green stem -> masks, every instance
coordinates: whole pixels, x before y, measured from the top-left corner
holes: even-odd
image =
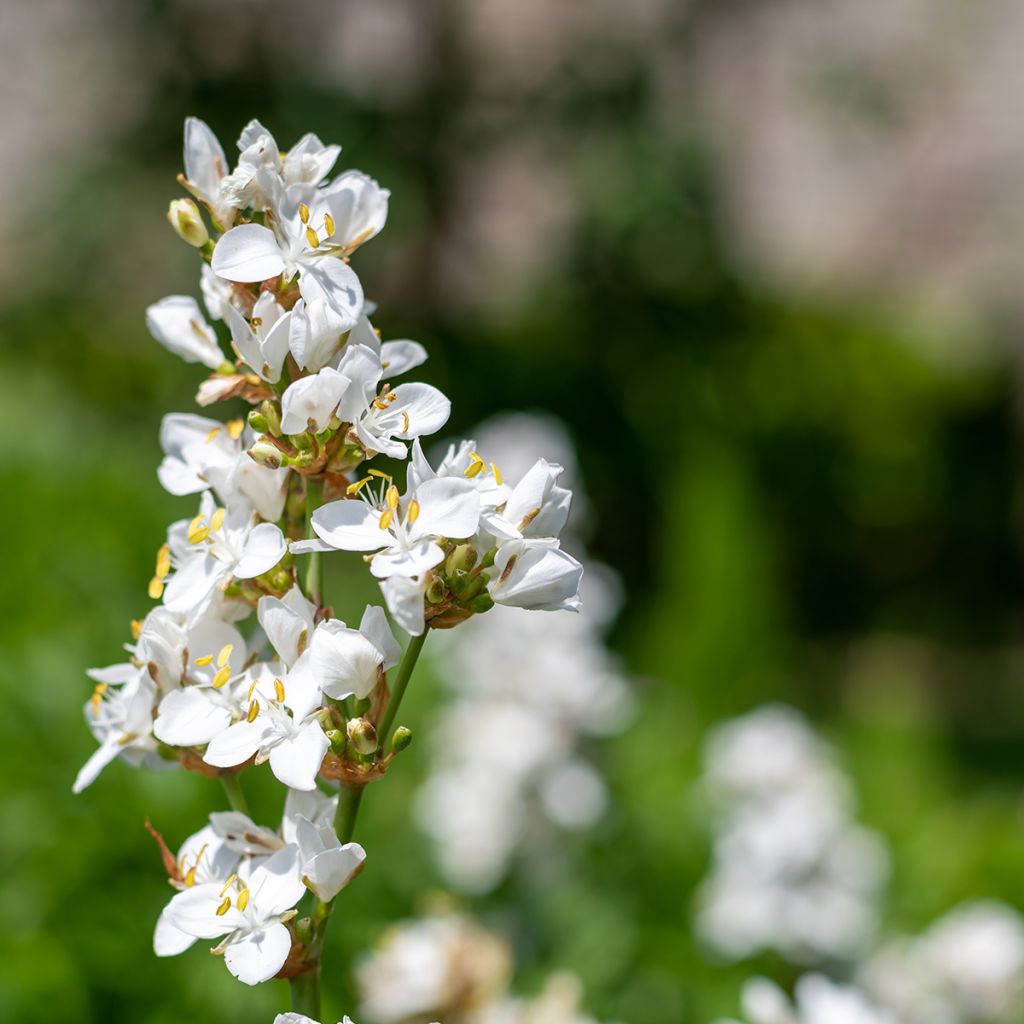
[[[393,725],[399,707],[413,673],[418,658],[425,642],[428,630],[424,629],[421,635],[411,637],[400,666],[397,678],[386,710],[378,728],[379,746],[380,751],[385,748],[389,732]]]
[[[321,603],[321,552],[314,551],[310,553],[305,576],[305,592],[307,597],[319,607]],[[316,535],[312,527],[312,513],[321,505],[323,486],[322,482],[307,476],[306,483],[306,492],[305,509],[307,538],[315,539]]]
[[[220,776],[230,807],[235,811],[250,816],[249,807],[242,786],[239,773],[233,772],[223,772]]]
[[[320,972],[318,963],[316,969],[290,979],[292,1010],[310,1017],[315,1021],[319,1021],[321,1016],[320,995]]]

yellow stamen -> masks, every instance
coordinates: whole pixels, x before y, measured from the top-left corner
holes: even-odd
[[[238,878],[237,874],[233,873],[225,882],[219,895],[223,897],[227,891],[231,886]]]
[[[407,411],[402,411],[403,423],[403,433],[408,433],[410,428],[410,419],[409,415]]]
[[[189,543],[195,545],[200,543],[209,537],[210,533],[210,528],[205,526],[189,533],[188,537]]]
[[[327,212],[324,217],[324,226],[328,236],[333,236],[335,232],[335,222],[332,216]]]
[[[315,249],[319,247],[319,239],[315,230],[311,226],[307,226],[305,234],[308,242],[311,247]]]
[[[219,669],[214,678],[212,684],[213,688],[220,689],[228,682],[231,676],[231,669],[228,664]]]
[[[142,620],[133,619],[130,623],[131,634],[134,640],[138,640],[141,634],[143,624]]]
[[[379,528],[382,530],[387,530],[393,520],[394,514],[391,509],[387,509],[381,516],[379,522]]]
[[[194,658],[194,664],[198,667],[204,667],[212,664],[214,656],[211,654]]]
[[[378,469],[371,468],[367,470],[369,474],[378,478],[383,479],[390,481],[392,479],[390,475]]]
[[[503,483],[503,478],[501,473],[499,469],[495,463],[491,461],[490,465],[496,482],[500,487]]]
[[[224,519],[226,515],[226,508],[218,508],[210,519],[210,527],[211,531],[219,530],[223,524]]]
[[[283,682],[280,678],[275,678],[274,683],[275,694],[278,701],[282,703],[285,699],[285,690]]]
[[[397,488],[393,484],[387,488],[386,495],[385,495],[388,508],[393,511],[397,508],[399,500],[399,493]]]
[[[369,475],[349,485],[346,489],[346,494],[351,495],[357,495],[367,483],[372,479]]]
[[[225,897],[224,899],[218,907],[216,911],[216,916],[222,916],[227,913],[231,906],[231,901],[230,897]]]
[[[246,887],[238,894],[236,902],[237,909],[240,911],[244,911],[248,904],[250,896],[250,891],[248,887]]]
[[[258,328],[262,326],[263,320],[261,317],[255,316],[250,320],[250,326],[254,334],[257,332]]]
[[[385,410],[388,408],[387,397],[383,395],[375,398],[372,405],[379,410]]]
[[[237,440],[241,435],[244,429],[244,422],[242,418],[238,418],[230,421],[226,424],[226,428],[229,435],[233,440]]]
[[[250,705],[247,716],[247,722],[250,723],[254,722],[259,713],[260,708],[258,700],[253,700]]]
[[[193,867],[186,872],[183,879],[185,886],[190,888],[195,885],[196,877],[196,867]]]
[[[301,222],[305,225],[308,224],[310,216],[310,211],[309,207],[305,202],[300,203],[298,208]]]
[[[419,516],[420,512],[420,505],[416,499],[412,499],[408,507],[406,518],[407,523],[411,524],[415,523]]]
[[[482,460],[480,461],[472,461],[465,471],[465,476],[468,478],[474,478],[484,470],[485,466]]]
[[[195,536],[205,530],[207,536],[210,531],[205,526],[205,518],[202,514],[198,514],[189,524],[187,530],[187,538],[190,543],[196,543]]]
[[[158,549],[156,563],[155,574],[157,578],[162,579],[166,577],[170,571],[170,558],[169,545],[165,543]]]
[[[218,426],[210,430],[206,438],[207,443],[211,442],[220,432],[222,428]]]
[[[222,668],[227,665],[233,650],[233,644],[228,643],[222,647],[217,656],[217,664],[218,668]]]
[[[157,600],[161,598],[164,590],[164,582],[158,577],[154,576],[151,580],[148,586],[148,595],[150,599]]]

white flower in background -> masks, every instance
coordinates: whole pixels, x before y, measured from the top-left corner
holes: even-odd
[[[556,481],[563,471],[561,466],[539,459],[514,487],[499,507],[483,514],[483,524],[491,534],[502,541],[529,538],[557,538],[568,520],[572,494],[571,490],[557,485]]]
[[[167,349],[189,363],[200,363],[216,371],[226,362],[213,330],[206,322],[195,300],[188,296],[172,295],[148,307],[146,311],[146,325],[154,339]]]
[[[244,715],[211,740],[204,755],[205,763],[225,768],[241,765],[254,757],[257,764],[269,760],[272,772],[279,781],[294,789],[311,790],[330,743],[316,715],[321,706],[322,696],[311,671],[308,653],[299,659],[291,670],[282,676],[271,663],[254,666]]]
[[[401,650],[388,625],[383,609],[377,606],[366,606],[358,631],[350,628],[339,620],[329,620],[321,624],[313,635],[310,651],[310,662],[313,675],[322,691],[332,698],[341,699],[352,696],[362,699],[368,697],[378,682],[382,671],[386,672],[400,661]]]
[[[296,1012],[291,1011],[279,1014],[275,1017],[274,1024],[319,1024],[319,1022],[307,1016]],[[354,1024],[354,1022],[346,1015],[339,1024]]]
[[[351,383],[343,395],[338,412],[340,420],[351,424],[360,441],[368,452],[379,453],[395,458],[405,458],[407,453],[406,443],[441,429],[449,418],[451,407],[449,399],[435,387],[424,383],[404,383],[393,388],[386,384],[380,387],[384,376],[383,351],[368,346],[356,344],[346,346],[337,368]],[[399,373],[401,368],[388,372]]]
[[[795,710],[769,705],[716,728],[707,740],[705,786],[713,801],[714,844],[711,868],[701,888],[698,933],[721,955],[738,960],[768,948],[797,963],[828,959],[852,959],[863,952],[877,928],[880,891],[888,872],[888,857],[881,839],[852,820],[853,796],[848,782],[838,770],[832,752]]]
[[[558,972],[547,979],[541,991],[534,998],[509,997],[484,1005],[473,1016],[473,1024],[597,1024],[595,1019],[581,1010],[582,985],[577,977],[566,972]]]
[[[957,906],[918,936],[888,940],[860,970],[860,984],[881,1004],[891,1009],[903,1024],[984,1024],[1019,1020],[1024,1009],[1024,921],[1018,911],[997,901],[981,901]]]
[[[509,541],[501,545],[494,560],[494,577],[487,585],[488,592],[495,603],[534,610],[578,610],[580,606],[579,589],[583,573],[583,566],[568,553],[562,551],[557,541],[545,539]]]
[[[278,526],[270,522],[258,523],[247,505],[230,509],[218,508],[212,496],[207,491],[201,498],[199,514],[191,520],[182,520],[172,525],[168,533],[168,544],[174,572],[167,583],[163,601],[169,609],[194,615],[202,610],[217,588],[233,579],[248,579],[261,575],[274,567],[287,552],[287,544]]]
[[[165,910],[170,923],[182,932],[199,939],[224,938],[214,951],[223,953],[228,971],[246,984],[254,985],[273,978],[284,964],[291,949],[292,937],[284,922],[295,916],[295,907],[305,891],[300,875],[299,848],[290,844],[248,869],[247,863],[240,865],[238,874],[224,883],[217,881],[195,885],[176,895]]]
[[[176,856],[177,879],[171,879],[171,884],[180,892],[195,886],[213,883],[222,884],[236,871],[240,860],[240,855],[229,847],[212,826],[208,825],[184,841]],[[156,955],[162,957],[177,955],[191,947],[196,940],[195,936],[181,930],[173,924],[165,907],[158,920],[154,931],[153,946]]]
[[[751,979],[744,988],[742,999],[743,1011],[748,1024],[898,1024],[897,1019],[871,1004],[865,995],[852,987],[836,984],[818,973],[801,976],[796,984],[793,1002],[775,984],[763,978]],[[719,1021],[718,1024],[737,1024],[729,1021]]]
[[[301,378],[290,384],[282,396],[281,407],[281,430],[287,434],[296,434],[311,428],[315,434],[326,429],[350,383],[347,377],[330,367],[324,367],[318,373]]]
[[[247,501],[264,520],[275,521],[281,517],[287,490],[287,470],[274,470],[258,465],[245,453],[253,433],[239,420],[224,424],[212,419],[192,414],[173,413],[165,416],[161,423],[160,442],[165,455],[158,470],[159,480],[168,492],[175,495],[197,494],[211,487],[222,505],[231,506]]]
[[[371,573],[379,579],[395,576],[418,577],[441,562],[446,555],[438,542],[443,539],[465,539],[476,532],[480,516],[480,502],[475,490],[468,482],[450,478],[429,480],[400,497],[396,486],[385,477],[380,493],[373,491],[371,476],[360,481],[358,498],[329,502],[317,509],[312,518],[312,526],[320,541],[298,541],[291,546],[294,552],[331,549],[375,553],[369,562]]]
[[[137,765],[146,761],[155,766],[160,760],[155,756],[156,744],[151,733],[153,704],[157,688],[145,668],[136,668],[130,664],[121,664],[99,669],[91,669],[87,673],[96,683],[93,695],[85,706],[85,717],[90,729],[100,745],[78,773],[73,785],[73,792],[79,793],[92,783],[104,768],[118,757]]]
[[[256,301],[248,321],[230,302],[223,307],[224,315],[230,329],[234,348],[238,355],[259,377],[270,383],[275,383],[280,379],[284,362],[289,352],[290,321],[292,314],[284,310],[269,292],[263,292]]]

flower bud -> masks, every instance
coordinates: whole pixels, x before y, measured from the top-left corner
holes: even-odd
[[[273,401],[269,399],[265,399],[259,407],[259,412],[264,418],[268,425],[268,431],[275,436],[280,436],[281,428],[280,414],[277,404]]]
[[[404,726],[399,726],[395,731],[392,737],[391,744],[391,748],[394,753],[398,753],[406,749],[411,743],[413,738],[413,734],[411,730]]]
[[[257,409],[253,409],[249,411],[247,419],[249,426],[259,433],[264,434],[269,433],[269,424],[265,416]]]
[[[287,465],[300,469],[308,467],[314,463],[316,459],[314,452],[310,450],[300,451],[294,456],[287,458]]]
[[[300,451],[306,451],[312,448],[314,443],[313,437],[309,431],[305,431],[300,433],[289,435],[288,440],[294,447]]]
[[[335,754],[340,755],[343,753],[346,745],[346,736],[341,730],[335,729],[330,729],[325,733],[331,745],[331,749]]]
[[[167,213],[167,218],[172,227],[179,236],[190,245],[199,248],[205,245],[209,239],[208,231],[202,219],[197,205],[191,199],[179,198],[171,201]]]
[[[447,558],[445,565],[445,573],[449,576],[454,576],[460,572],[467,572],[473,568],[477,559],[477,551],[468,543],[458,544]]]
[[[352,746],[359,754],[366,755],[372,754],[377,749],[377,733],[372,723],[362,717],[348,720],[346,728],[348,738]]]
[[[427,602],[431,604],[440,604],[444,599],[446,595],[446,587],[443,581],[439,577],[434,576],[427,588],[424,595]]]
[[[483,613],[488,611],[494,607],[494,602],[488,593],[482,593],[469,602],[468,608],[475,613]]]
[[[282,452],[273,444],[262,437],[256,441],[248,451],[249,456],[259,465],[269,469],[277,469],[281,467],[283,460]]]
[[[313,923],[310,917],[306,916],[296,919],[294,925],[296,938],[305,945],[309,945],[313,941],[314,935]]]

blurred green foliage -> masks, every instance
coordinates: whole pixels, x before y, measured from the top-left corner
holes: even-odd
[[[628,732],[593,749],[614,791],[613,811],[594,833],[537,851],[513,881],[469,907],[515,942],[524,989],[558,966],[578,972],[595,1015],[640,1024],[673,1024],[734,1011],[740,980],[757,969],[790,978],[781,961],[725,966],[701,951],[690,930],[691,900],[709,853],[699,802],[691,794],[708,725],[771,698],[806,708],[837,743],[860,789],[863,819],[893,842],[890,927],[916,929],[960,899],[988,894],[1024,904],[1019,753],[1024,725],[1020,647],[1021,596],[1017,381],[1007,366],[943,367],[879,309],[790,306],[743,286],[729,273],[716,227],[714,178],[696,140],[664,140],[646,112],[643,71],[596,86],[566,81],[544,110],[548,130],[560,137],[582,213],[559,269],[502,313],[449,306],[437,291],[434,240],[444,230],[459,147],[486,147],[496,133],[521,133],[537,110],[526,101],[494,122],[465,122],[457,68],[442,67],[407,104],[384,112],[253,67],[226,80],[206,77],[185,53],[145,121],[108,152],[87,152],[69,172],[54,223],[65,225],[38,276],[25,272],[0,321],[5,439],[0,471],[5,606],[0,622],[0,1015],[4,1021],[125,1024],[271,1020],[284,1001],[281,986],[241,987],[201,947],[168,962],[150,955],[150,931],[169,892],[143,822],[148,816],[174,846],[223,803],[212,782],[175,772],[149,776],[116,763],[81,797],[70,795],[72,777],[94,746],[80,715],[90,688],[82,670],[117,660],[131,619],[146,610],[145,585],[166,524],[192,506],[162,493],[155,478],[160,415],[190,408],[197,374],[154,345],[141,323],[145,304],[175,290],[196,293],[193,258],[164,224],[185,113],[200,113],[227,140],[255,113],[285,141],[308,129],[346,144],[345,158],[392,187],[392,222],[359,265],[387,335],[419,337],[432,352],[425,376],[454,397],[453,434],[502,408],[545,408],[565,419],[575,439],[597,518],[592,550],[622,573],[628,601],[612,639],[636,676],[638,713]],[[357,836],[371,852],[366,872],[346,894],[330,943],[335,964],[343,964],[440,884],[410,819],[409,797],[424,767],[416,744],[384,785],[371,790]],[[402,715],[414,727],[428,720],[440,687],[422,675]],[[330,1013],[355,1006],[342,970],[327,979]],[[349,580],[328,576],[340,615],[359,604]],[[270,785],[255,794],[264,821],[276,821]]]

